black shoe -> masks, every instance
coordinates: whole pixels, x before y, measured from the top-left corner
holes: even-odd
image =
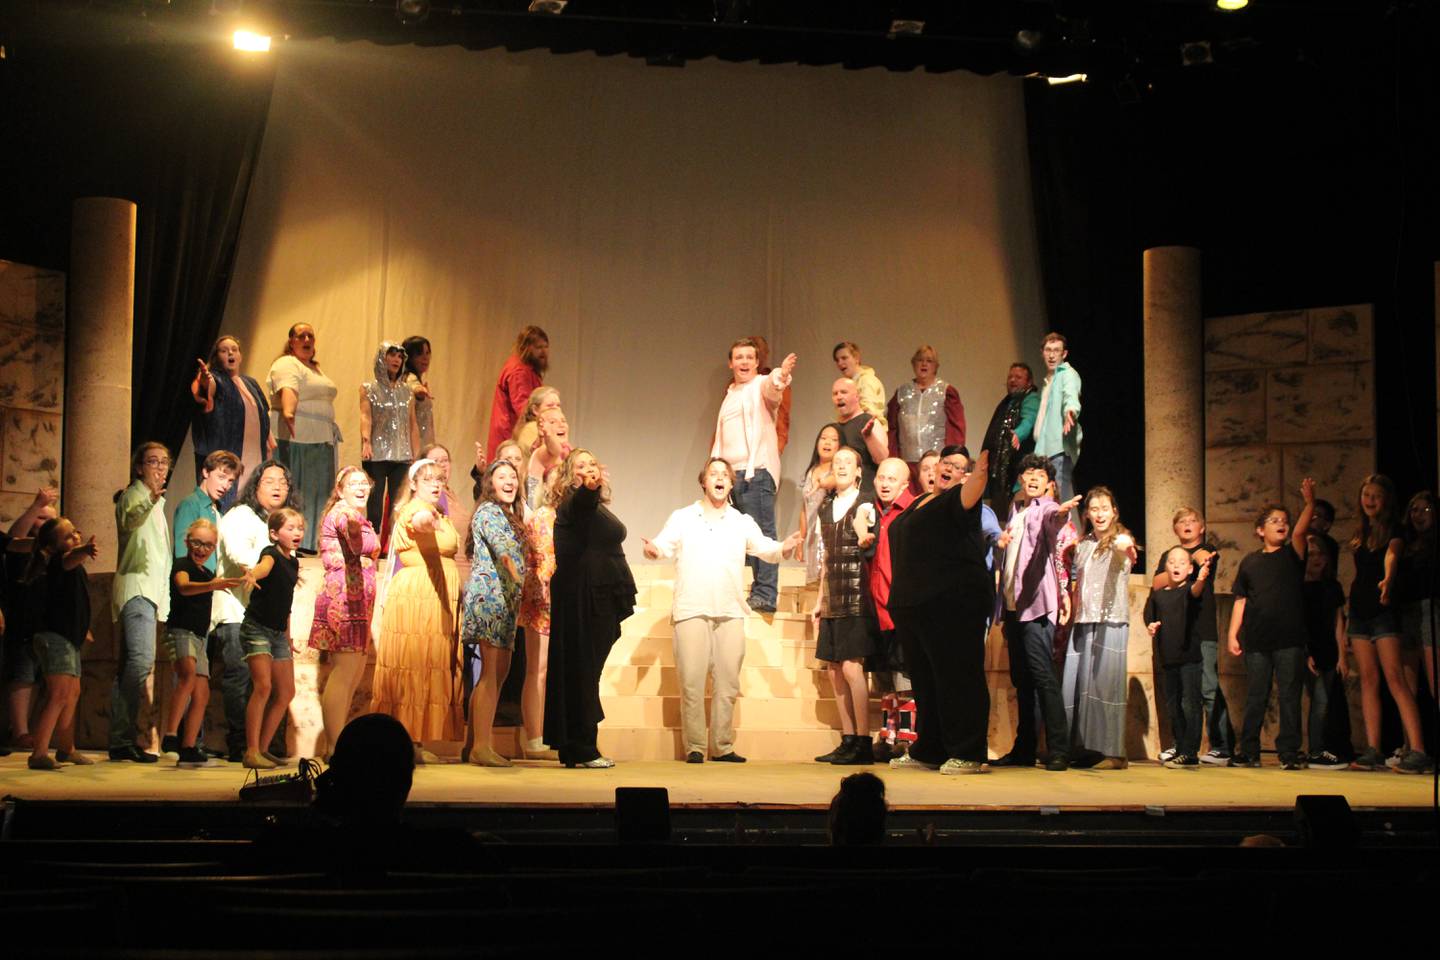
[[[748,761],[746,758],[732,751],[728,753],[711,758],[713,762],[738,763],[742,764]]]
[[[704,755],[699,751],[690,751],[687,756],[686,762],[690,764],[700,764],[704,762]]]
[[[818,763],[832,763],[849,748],[850,742],[850,738],[846,736],[842,736],[841,742],[833,749],[828,753],[815,757],[814,761]]]
[[[856,736],[852,742],[853,748],[851,752],[833,761],[833,765],[871,765],[875,763],[871,742],[868,737]]]
[[[179,754],[181,749],[178,734],[167,734],[162,737],[161,747],[159,752],[162,756],[168,754]]]
[[[1052,755],[1046,762],[1044,766],[1045,770],[1054,772],[1065,771],[1069,769],[1071,765],[1069,759],[1064,755]]]
[[[1035,766],[1035,758],[1032,756],[1021,755],[1011,752],[997,759],[988,762],[989,766],[994,767],[1011,767],[1030,768]]]
[[[1238,752],[1233,754],[1228,764],[1231,767],[1237,767],[1258,768],[1263,766],[1259,757],[1252,757],[1243,753]]]
[[[207,765],[209,757],[201,748],[189,747],[191,748],[179,748],[176,765],[179,768],[190,769],[203,767]]]
[[[1304,769],[1306,765],[1304,756],[1296,754],[1287,754],[1280,757],[1282,770],[1299,770]]]
[[[241,764],[244,762],[244,749],[230,749],[226,756],[226,760],[230,763]]]
[[[109,760],[118,762],[127,761],[145,764],[158,762],[158,756],[144,752],[133,746],[121,748],[113,748],[108,751]]]
[[[1078,769],[1088,769],[1095,766],[1106,757],[1102,752],[1087,749],[1080,751],[1068,759],[1069,766]]]

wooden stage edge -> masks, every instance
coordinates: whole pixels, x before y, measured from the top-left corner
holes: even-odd
[[[415,805],[473,806],[477,811],[524,808],[561,810],[611,807],[616,787],[666,787],[672,807],[714,811],[824,809],[845,775],[868,770],[884,779],[891,808],[897,811],[948,810],[968,812],[1039,811],[1138,813],[1155,811],[1230,812],[1293,809],[1298,794],[1344,795],[1353,809],[1426,809],[1432,805],[1432,779],[1426,776],[1322,770],[1284,771],[1279,768],[1168,770],[1153,762],[1133,763],[1126,771],[1051,771],[1002,769],[981,775],[945,777],[933,772],[893,770],[884,765],[837,768],[818,764],[768,763],[691,765],[674,761],[633,761],[605,770],[565,770],[550,762],[520,762],[508,769],[493,769],[450,763],[418,767],[409,801]],[[154,765],[111,763],[95,752],[93,766],[66,766],[57,772],[29,771],[23,754],[0,758],[0,795],[26,801],[190,803],[234,803],[247,774],[239,765],[220,763],[198,770],[181,770],[165,759]]]

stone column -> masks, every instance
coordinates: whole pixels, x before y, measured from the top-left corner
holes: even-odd
[[[1175,508],[1186,504],[1204,510],[1204,483],[1203,330],[1201,306],[1201,259],[1199,249],[1174,246],[1148,249],[1143,254],[1143,321],[1146,537],[1148,549],[1142,562],[1147,573],[1159,562],[1156,553],[1173,543],[1171,519]]]
[[[96,534],[101,553],[91,572],[114,571],[118,559],[113,493],[125,484],[129,473],[136,211],[134,202],[112,198],[82,198],[74,201],[68,299],[63,475],[64,512],[86,536]]]

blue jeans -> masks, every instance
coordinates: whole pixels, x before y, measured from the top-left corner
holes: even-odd
[[[1281,756],[1298,755],[1301,743],[1300,719],[1303,673],[1307,673],[1305,648],[1297,646],[1270,651],[1249,651],[1244,654],[1247,677],[1247,694],[1240,750],[1252,759],[1260,755],[1260,735],[1269,701],[1272,679],[1278,688],[1277,704],[1279,719],[1279,730],[1276,737],[1276,751]]]
[[[1063,502],[1074,496],[1073,477],[1073,463],[1067,454],[1062,453],[1051,456],[1049,459],[1054,471],[1054,478],[1057,488],[1057,501]]]
[[[1033,758],[1036,752],[1037,720],[1044,725],[1048,749],[1052,757],[1069,759],[1070,741],[1061,682],[1055,671],[1053,656],[1054,623],[1047,617],[1021,622],[1013,610],[1004,613],[1003,628],[1009,654],[1011,679],[1016,691],[1018,711],[1017,732],[1011,753],[1023,758]]]
[[[251,678],[240,633],[241,623],[224,623],[216,626],[213,632],[218,641],[224,666],[221,682],[223,705],[227,728],[226,735],[227,750],[231,753],[243,753],[246,746],[245,727],[246,710],[251,693]]]
[[[1335,668],[1320,671],[1318,675],[1310,671],[1307,665],[1302,665],[1304,687],[1310,698],[1310,707],[1308,713],[1308,750],[1311,755],[1320,754],[1325,748],[1325,734],[1330,695],[1337,673]]]
[[[1218,680],[1218,642],[1201,641],[1202,665],[1200,683],[1200,691],[1206,728],[1208,732],[1210,749],[1226,754],[1234,754],[1235,736],[1228,710],[1228,704]]]
[[[756,469],[749,480],[741,474],[737,475],[732,493],[732,503],[741,512],[753,518],[764,534],[772,539],[776,537],[774,509],[776,489],[774,480],[766,469]],[[753,580],[748,601],[752,607],[774,610],[778,599],[778,564],[762,562],[753,556],[746,556],[746,563],[753,571]]]
[[[121,643],[116,673],[111,696],[109,746],[113,750],[136,746],[136,731],[141,702],[145,695],[146,682],[154,668],[157,640],[157,609],[155,603],[141,596],[135,596],[126,601],[120,612]]]

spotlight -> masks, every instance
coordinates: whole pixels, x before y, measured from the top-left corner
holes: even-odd
[[[1087,81],[1088,75],[1084,73],[1075,73],[1070,75],[1060,76],[1048,76],[1045,78],[1048,84],[1052,86],[1076,83],[1083,83]]]
[[[1217,10],[1225,12],[1235,12],[1246,8],[1249,4],[1249,0],[1215,0],[1215,6]]]
[[[431,0],[396,0],[396,18],[402,25],[411,26],[421,24],[429,17],[431,10]]]
[[[925,28],[925,21],[908,19],[893,19],[890,24],[887,36],[892,39],[898,36],[920,36]]]
[[[1180,48],[1181,63],[1186,67],[1213,63],[1214,59],[1211,45],[1208,41],[1184,42]]]
[[[531,0],[527,10],[532,13],[540,13],[558,15],[563,12],[568,3],[568,0]]]
[[[268,52],[271,48],[271,36],[246,29],[236,29],[233,34],[232,41],[234,49],[245,52],[258,53]]]

